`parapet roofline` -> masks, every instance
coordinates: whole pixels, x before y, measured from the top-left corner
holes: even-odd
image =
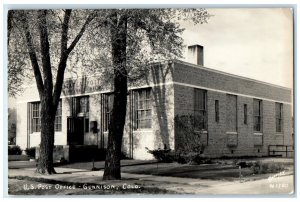
[[[293,90],[290,88],[286,87],[270,83],[254,79],[246,77],[233,74],[210,68],[199,65],[194,64],[180,60],[176,59],[172,59],[174,60],[170,60],[168,61],[173,61],[174,63],[178,63],[190,66],[196,68],[206,70],[208,71],[217,73],[222,74],[224,75],[233,77],[242,79],[259,83],[275,87],[280,88],[287,90]]]
[[[151,65],[160,65],[164,64],[177,63],[187,65],[192,67],[209,71],[233,77],[242,79],[259,83],[275,87],[283,89],[292,91],[292,89],[290,88],[274,84],[258,80],[246,77],[233,74],[210,68],[199,65],[194,64],[177,59],[173,59],[171,60],[167,60],[155,62],[151,63]],[[77,78],[71,77],[65,78],[65,80],[74,80],[76,79],[93,77],[102,76],[99,74],[95,74],[97,75],[90,75],[83,77],[84,76],[75,77]],[[34,84],[30,85],[26,85],[24,86],[25,88],[34,86],[37,84]]]

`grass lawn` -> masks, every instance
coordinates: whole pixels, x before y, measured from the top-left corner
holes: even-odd
[[[30,158],[26,155],[8,155],[8,161],[28,161]]]
[[[214,161],[219,163],[218,165],[217,163],[209,164],[195,165],[172,163],[158,163],[154,160],[150,161],[132,160],[122,160],[121,163],[122,167],[120,172],[137,174],[156,175],[161,176],[182,177],[200,179],[223,180],[230,181],[239,179],[245,177],[249,179],[260,179],[268,176],[268,174],[259,174],[253,175],[253,171],[249,168],[243,168],[240,170],[235,164],[233,160],[218,160]],[[248,159],[245,161],[259,161],[272,163],[274,164],[279,163],[283,163],[287,170],[293,170],[293,159],[273,158],[260,158],[258,159]],[[80,169],[91,170],[93,163],[91,162],[84,162],[80,163],[74,163],[66,165],[62,165],[61,167],[66,167]],[[104,169],[104,161],[100,162],[95,162],[94,166],[99,169]],[[223,163],[220,165],[220,161]]]
[[[121,163],[122,167],[120,171],[126,173],[141,174],[162,176],[181,177],[200,179],[223,180],[229,181],[236,180],[240,179],[240,177],[245,177],[248,179],[260,179],[264,177],[268,177],[268,174],[259,174],[253,175],[253,171],[249,168],[242,168],[240,173],[239,168],[235,165],[234,161],[230,160],[216,160],[214,164],[191,165],[187,164],[169,163],[158,163],[154,160],[150,161],[140,160],[122,160]],[[248,159],[245,161],[259,161],[274,164],[272,165],[283,164],[285,169],[292,171],[293,169],[293,159],[273,158],[266,158],[262,159],[261,158],[257,159]],[[93,167],[93,162],[79,162],[77,163],[71,163],[63,165],[56,165],[56,167],[61,167],[79,169],[87,170],[91,171]],[[35,162],[20,162],[16,161],[14,162],[9,162],[9,168],[15,169],[19,169],[28,167],[35,168]],[[94,167],[98,170],[104,169],[105,161],[98,161],[94,163]]]
[[[71,163],[63,165],[57,165],[57,167],[71,168],[78,169],[90,170],[94,167],[101,170],[102,169],[104,169],[105,165],[105,161],[97,161],[95,162],[79,162]],[[127,159],[125,160],[121,160],[121,166],[124,167],[131,166],[146,165],[150,165],[157,162],[155,161],[157,160],[135,160]]]
[[[208,164],[200,165],[179,164],[177,163],[161,163],[157,164],[153,164],[145,166],[142,165],[138,166],[134,166],[126,167],[122,168],[122,172],[129,173],[144,174],[164,176],[179,177],[206,179],[217,180],[234,180],[240,177],[240,172],[238,167],[231,165]],[[246,176],[251,174],[251,169],[242,169],[242,175]]]

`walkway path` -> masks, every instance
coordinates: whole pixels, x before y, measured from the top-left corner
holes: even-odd
[[[155,187],[172,191],[181,194],[260,194],[288,194],[292,193],[294,187],[293,180],[293,175],[290,173],[285,173],[278,175],[270,176],[272,178],[253,181],[227,181],[209,180],[186,178],[158,176],[122,173],[122,180],[108,181],[103,181],[102,179],[103,171],[89,171],[80,169],[62,168],[55,168],[58,174],[52,175],[42,175],[34,173],[35,168],[24,168],[22,169],[9,169],[9,178],[28,179],[35,181],[50,183],[74,184],[103,185],[111,184],[125,188],[140,187]]]

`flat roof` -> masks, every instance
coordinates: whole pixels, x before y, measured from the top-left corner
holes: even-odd
[[[194,64],[180,60],[176,59],[172,60],[169,60],[169,62],[174,62],[190,66],[196,68],[206,70],[208,71],[217,73],[222,74],[224,75],[233,77],[242,79],[259,83],[264,84],[271,86],[288,90],[293,90],[290,88],[286,87],[270,83],[259,80],[254,79],[247,77],[237,75],[229,73],[214,69],[206,67],[199,65]]]

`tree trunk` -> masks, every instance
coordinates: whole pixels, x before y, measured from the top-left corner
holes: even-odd
[[[64,74],[66,67],[68,57],[84,33],[88,25],[94,18],[96,14],[91,13],[68,48],[68,40],[69,22],[72,10],[67,9],[64,16],[61,33],[61,54],[57,72],[55,87],[53,88],[51,60],[50,55],[50,46],[48,33],[47,14],[47,10],[37,10],[39,36],[40,52],[39,56],[41,56],[42,66],[41,65],[43,71],[41,72],[38,58],[33,41],[35,35],[32,35],[28,21],[28,17],[25,11],[20,12],[23,20],[24,20],[24,27],[26,42],[30,59],[35,77],[38,90],[41,102],[41,134],[40,155],[37,167],[36,172],[43,174],[51,174],[56,173],[53,166],[54,130],[55,120],[55,116],[61,93],[64,79]],[[12,18],[12,12],[10,12],[10,18]]]
[[[117,12],[112,19],[112,21],[116,25],[111,27],[111,33],[112,53],[114,72],[114,98],[113,105],[112,114],[109,126],[109,130],[107,152],[104,171],[103,180],[110,180],[121,179],[121,171],[120,166],[122,141],[126,115],[127,97],[127,81],[126,58],[126,46],[127,24],[127,17],[124,15],[119,18],[117,16]]]
[[[53,158],[54,138],[54,134],[55,112],[53,115],[52,103],[50,99],[48,97],[48,99],[44,96],[45,97],[41,99],[41,134],[40,153],[36,172],[43,174],[54,174],[56,173],[54,169],[53,162]]]

